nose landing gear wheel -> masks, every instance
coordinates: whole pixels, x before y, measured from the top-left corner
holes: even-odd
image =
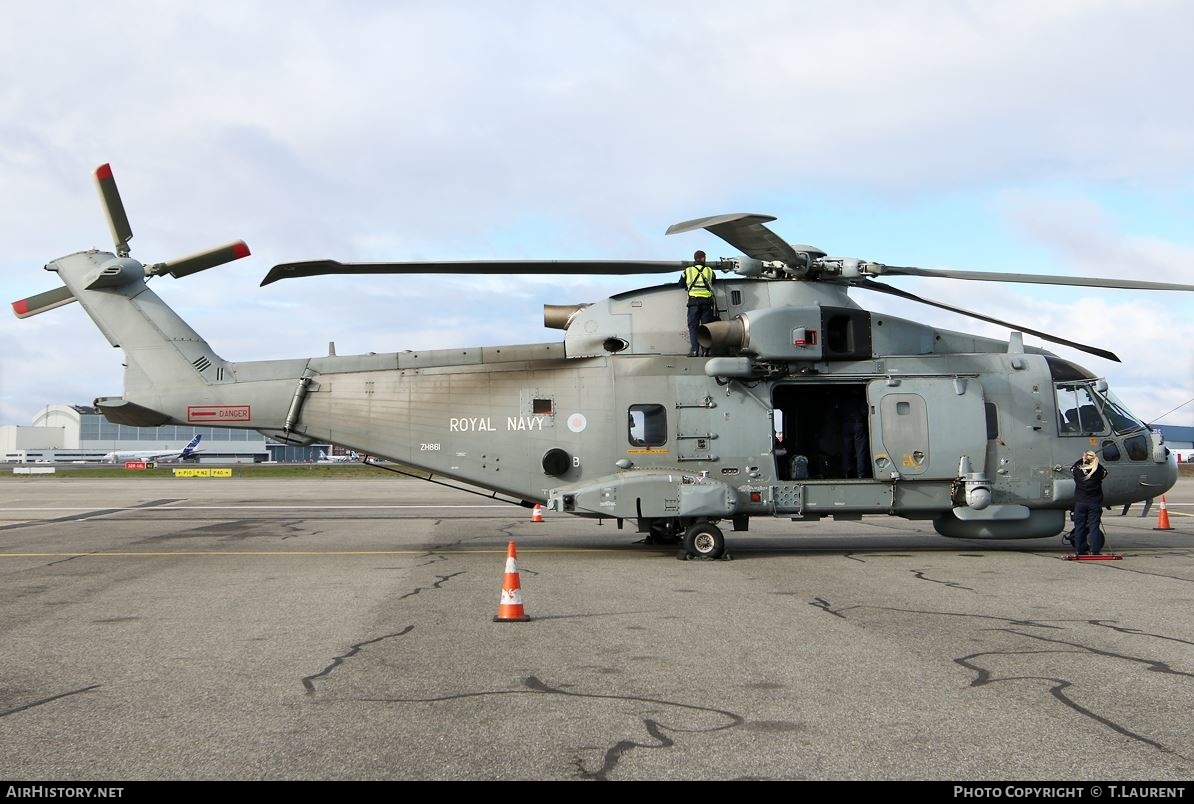
[[[684,534],[683,545],[685,552],[690,558],[717,559],[724,555],[725,547],[724,535],[720,529],[710,523],[698,523],[689,527]]]

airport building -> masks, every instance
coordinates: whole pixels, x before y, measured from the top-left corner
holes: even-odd
[[[7,462],[46,462],[101,461],[104,456],[117,451],[180,451],[197,435],[203,435],[197,451],[197,460],[201,463],[316,462],[321,456],[333,454],[329,444],[300,447],[275,443],[255,431],[190,425],[165,425],[157,427],[138,427],[111,423],[92,407],[75,405],[52,405],[36,414],[32,426],[0,425],[0,460]]]

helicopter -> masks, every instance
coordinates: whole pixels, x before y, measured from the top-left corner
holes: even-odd
[[[286,444],[327,442],[489,492],[523,506],[630,524],[651,543],[681,543],[681,557],[718,558],[727,552],[722,522],[746,532],[753,516],[809,522],[881,514],[928,521],[944,536],[974,539],[1044,538],[1062,533],[1075,488],[1068,467],[1083,451],[1096,450],[1109,471],[1103,487],[1107,507],[1152,499],[1175,485],[1178,465],[1160,436],[1126,408],[1094,372],[1023,341],[1023,333],[1115,361],[1114,353],[898,290],[879,280],[894,276],[1180,291],[1194,286],[1140,281],[918,268],[829,255],[816,247],[789,243],[767,226],[772,216],[736,212],[671,225],[669,236],[705,229],[741,253],[706,263],[723,273],[712,286],[718,319],[701,325],[696,356],[682,325],[688,290],[675,280],[588,303],[544,306],[544,326],[563,331],[563,339],[539,343],[242,362],[227,362],[146,285],[156,276],[185,277],[249,255],[242,240],[169,262],[145,264],[131,257],[132,231],[109,164],[94,172],[116,251],[84,250],[47,263],[64,285],[12,304],[21,318],[77,301],[125,360],[123,396],[97,398],[93,404],[111,422],[136,426],[199,423],[254,430]],[[355,263],[320,260],[275,265],[260,284],[328,274],[678,274],[693,261],[490,261]],[[848,294],[853,288],[885,293],[1009,328],[1007,341],[952,331],[867,310]]]

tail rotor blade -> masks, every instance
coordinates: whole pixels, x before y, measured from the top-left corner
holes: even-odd
[[[152,275],[163,273],[168,273],[175,278],[180,278],[245,257],[250,256],[250,250],[245,241],[241,240],[229,244],[200,252],[178,259],[152,266],[148,272]]]
[[[76,300],[69,288],[62,286],[53,290],[45,292],[20,300],[12,302],[12,308],[16,316],[23,319],[70,303]]]
[[[114,177],[110,164],[106,163],[97,168],[94,173],[97,185],[106,214],[118,257],[128,257],[130,252],[128,244],[133,235]]]

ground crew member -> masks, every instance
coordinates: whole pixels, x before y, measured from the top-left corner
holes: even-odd
[[[687,308],[687,318],[690,340],[690,357],[710,353],[708,349],[702,350],[699,345],[697,332],[700,325],[707,324],[716,318],[716,304],[713,296],[714,270],[705,264],[706,254],[699,250],[694,253],[694,264],[686,267],[680,282],[686,287],[688,295]]]
[[[1107,476],[1107,470],[1100,463],[1096,453],[1088,451],[1069,468],[1076,484],[1073,514],[1075,543],[1076,552],[1080,555],[1088,554],[1099,555],[1103,547],[1103,538],[1101,530],[1101,513],[1103,502],[1102,480]]]

